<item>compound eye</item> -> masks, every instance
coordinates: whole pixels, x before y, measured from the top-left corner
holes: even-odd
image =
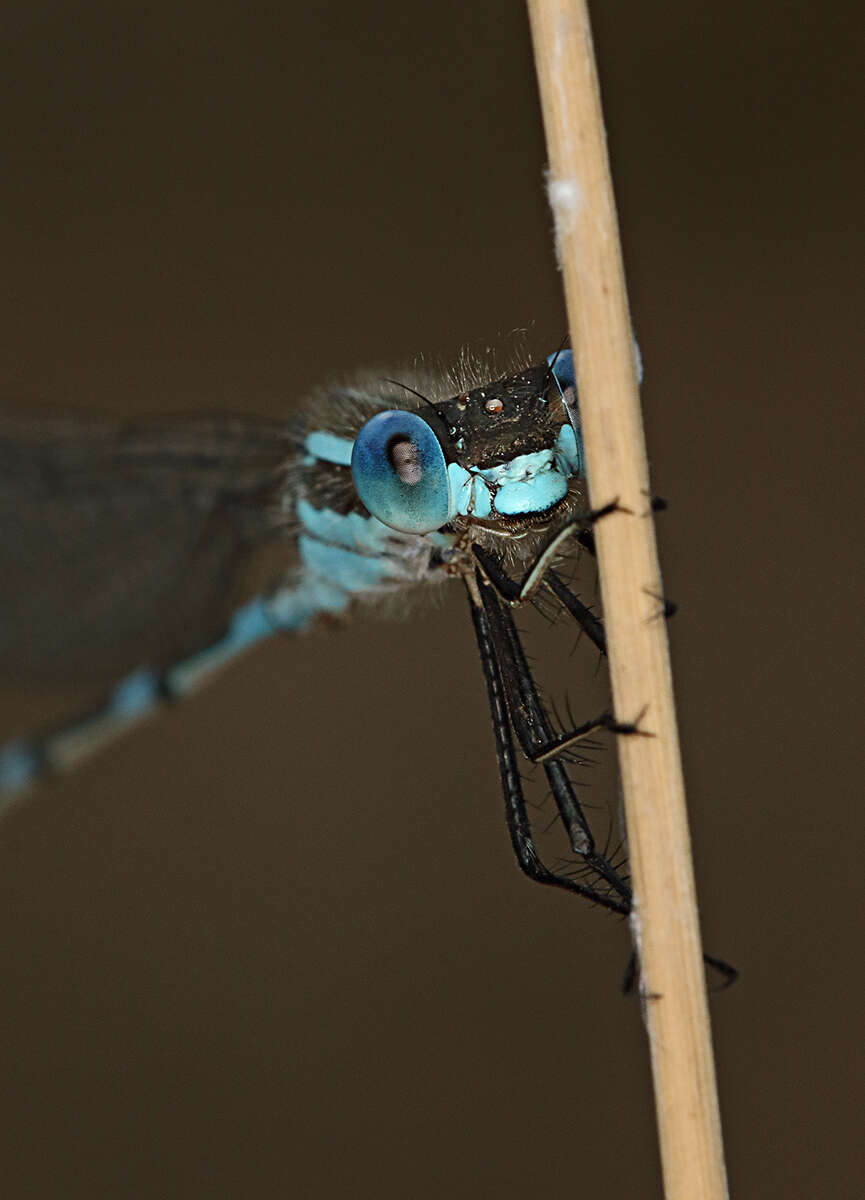
[[[447,523],[451,515],[451,501],[446,461],[442,448],[430,425],[414,412],[390,411],[378,414],[365,423],[358,433],[352,450],[351,467],[354,483],[360,499],[372,515],[388,526],[401,532],[423,534],[437,530]]]

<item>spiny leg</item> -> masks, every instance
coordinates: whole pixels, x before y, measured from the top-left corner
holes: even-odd
[[[625,915],[630,912],[630,894],[616,898],[564,875],[554,873],[542,863],[535,849],[513,745],[505,689],[485,605],[473,594],[471,585],[467,583],[473,623],[475,629],[488,695],[496,746],[497,759],[505,804],[507,826],[519,866],[527,876],[535,881],[578,894],[612,911]]]
[[[508,697],[513,690],[514,700],[512,712],[518,712],[527,708],[530,718],[524,728],[527,741],[521,743],[527,756],[533,761],[542,762],[545,768],[554,768],[563,775],[567,791],[558,793],[548,770],[548,778],[574,850],[585,857],[585,853],[577,843],[581,834],[588,834],[593,851],[594,847],[586,820],[577,802],[561,764],[544,761],[548,753],[560,753],[579,736],[583,736],[595,728],[606,727],[612,731],[627,734],[639,734],[638,721],[631,724],[619,724],[608,714],[577,729],[556,737],[548,736],[545,740],[545,747],[538,746],[533,752],[527,747],[531,745],[531,727],[540,732],[545,724],[549,734],[549,724],[538,699],[516,630],[513,626],[509,611],[497,605],[498,610],[503,620],[507,618],[513,630],[513,636],[507,640],[508,647],[515,647],[517,651],[516,660],[505,651],[503,658],[510,667],[511,686],[508,691]],[[717,990],[721,990],[733,984],[738,977],[738,970],[726,961],[704,953],[703,958],[704,963],[722,975],[723,981]],[[552,571],[548,570],[546,576],[547,583],[553,577],[556,585],[551,588],[581,625],[579,611],[580,603]],[[511,589],[511,596],[519,587],[504,572],[499,563],[485,552],[482,552],[493,567],[493,572],[486,571],[487,563],[482,564],[489,579],[496,591],[500,591],[499,585],[500,581],[506,581],[503,587]],[[500,690],[503,685],[502,674],[494,657],[488,666],[478,632],[479,647],[489,690],[490,686],[488,669],[494,669],[497,673]],[[626,975],[624,990],[628,992],[634,989],[638,971],[635,951]],[[488,599],[496,600],[489,586],[485,586],[484,581],[478,577],[479,596],[483,598],[485,612],[488,607]],[[600,899],[603,894],[591,889],[583,888],[581,894],[594,893],[592,897],[607,907],[614,907],[608,902],[610,898]],[[624,911],[630,912],[631,896],[630,889],[624,884],[627,894],[627,900],[623,896]],[[529,828],[520,786],[519,794],[522,814],[526,830]],[[510,739],[510,726],[506,724],[504,731],[511,749],[511,759],[513,759],[513,751]],[[616,885],[605,873],[601,873],[601,877],[617,891]],[[494,711],[493,720],[498,747],[500,736]],[[520,865],[533,879],[538,877],[522,863],[520,858]],[[600,621],[590,613],[591,620],[597,623],[603,637],[603,627]],[[473,617],[477,632],[476,604],[472,602]],[[521,664],[524,673],[522,685],[520,682],[518,669]],[[554,877],[554,879],[541,879],[540,882],[549,882],[568,877]],[[489,617],[487,623],[488,639],[492,637]],[[508,800],[504,774],[501,775],[505,790],[506,804]],[[604,858],[597,854],[597,860],[609,867]],[[605,644],[600,645],[592,638],[598,648],[605,652]],[[571,799],[578,814],[576,818],[570,803]],[[534,694],[534,701],[527,695],[530,689]],[[514,725],[520,737],[520,728],[514,720]],[[575,612],[568,599],[578,606]],[[490,650],[495,656],[495,647],[490,643]],[[519,859],[520,854],[515,840],[514,844]],[[521,693],[521,686],[526,689],[525,694]],[[515,776],[516,782],[519,787],[519,777]],[[491,692],[490,701],[492,707],[493,701]],[[595,869],[595,863],[588,863]],[[509,817],[509,830],[512,824]],[[479,548],[474,547],[476,555]],[[560,798],[565,802],[559,804]],[[515,836],[512,830],[512,841]],[[504,598],[508,599],[507,593]]]
[[[574,540],[588,548],[580,535],[587,532],[586,525],[590,526],[615,512],[627,513],[631,511],[619,505],[618,500],[614,500],[603,507],[573,518],[553,534],[538,553],[519,585],[505,576],[507,581],[501,594],[512,604],[521,604],[530,600],[541,584],[546,573],[559,553],[561,545]],[[475,543],[471,548],[483,566],[490,555]],[[594,555],[594,543],[592,539],[590,552]]]
[[[547,542],[519,584],[511,579],[495,555],[475,543],[472,548],[473,553],[487,578],[502,598],[513,607],[529,601],[540,586],[544,586],[574,619],[580,628],[601,653],[606,655],[606,638],[603,622],[571,590],[550,565],[558,553],[559,546],[574,534],[577,523],[585,518],[577,518]],[[598,719],[598,726],[622,733],[636,732],[636,723],[616,723],[608,713]],[[662,606],[658,615],[668,620],[677,610],[677,604],[655,597]],[[596,519],[619,509],[615,502],[591,515]],[[591,730],[586,728],[580,736]]]
[[[541,585],[553,592],[560,604],[569,611],[583,631],[602,653],[606,654],[606,641],[602,622],[570,590],[551,568],[565,542],[575,541],[595,557],[595,546],[591,525],[615,512],[630,512],[614,500],[603,507],[572,519],[548,539],[519,583],[511,579],[503,569],[499,560],[478,544],[473,544],[472,550],[483,571],[509,605],[520,605],[530,600]]]
[[[588,867],[630,905],[631,893],[626,882],[596,848],[592,833],[572,786],[564,762],[549,758],[556,741],[549,719],[541,702],[509,610],[501,604],[490,586],[479,579],[478,586],[489,626],[491,641],[505,689],[511,723],[526,756],[534,761],[536,754],[541,761],[556,804],[574,852],[579,854]],[[561,757],[564,746],[554,750]],[[573,742],[573,735],[568,735],[566,741]],[[599,720],[594,727],[605,723]],[[629,726],[624,732],[632,732]]]
[[[600,619],[575,596],[552,570],[548,569],[545,574],[544,581],[562,606],[568,610],[592,642],[602,653],[606,654],[606,643],[603,625]],[[501,597],[509,604],[514,605],[526,602],[523,586],[510,578],[494,555],[475,543],[472,548],[475,557],[484,573]],[[526,578],[535,570],[533,566]]]
[[[702,955],[704,965],[714,970],[722,977],[721,982],[714,986],[709,987],[709,992],[717,992],[725,990],[736,982],[739,976],[739,972],[735,967],[723,960],[705,953]],[[623,995],[628,996],[635,994],[638,990],[639,972],[639,959],[635,949],[631,954],[623,978],[621,988]]]
[[[581,629],[601,653],[606,655],[606,638],[603,622],[581,602],[554,571],[550,569],[546,573],[544,582],[559,602],[573,617]]]
[[[724,960],[704,953],[703,958],[704,963],[722,975],[722,982],[715,988],[710,990],[720,991],[725,989],[735,983],[739,975],[739,970]]]
[[[532,750],[523,747],[527,757],[536,764],[562,754],[591,733],[600,729],[625,735],[639,733],[638,722],[619,722],[607,711],[588,722],[543,741]],[[601,652],[606,654],[606,644],[603,624],[570,590],[552,570],[547,570],[544,581],[559,601],[574,617],[582,629]],[[508,604],[520,602],[521,585],[510,579],[495,556],[475,544],[473,551],[491,585]],[[518,654],[524,660],[521,647]]]
[[[614,500],[601,508],[575,518],[549,538],[520,582],[513,581],[503,569],[499,560],[492,554],[476,543],[471,549],[487,577],[502,597],[512,606],[528,602],[540,586],[545,586],[576,621],[582,630],[602,653],[606,655],[606,642],[603,623],[570,589],[552,568],[561,546],[570,540],[575,541],[594,557],[596,553],[592,525],[615,512],[630,512]],[[658,598],[662,606],[662,616],[667,619],[673,616],[677,610],[676,603]],[[666,509],[666,502],[658,498],[652,500],[652,512]]]

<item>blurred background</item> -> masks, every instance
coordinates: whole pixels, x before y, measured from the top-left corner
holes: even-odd
[[[191,702],[155,719],[71,776],[39,791],[0,826],[2,1188],[7,1197],[325,1196],[660,1196],[650,1079],[638,1005],[618,993],[629,950],[627,926],[568,897],[530,885],[516,870],[505,830],[482,682],[464,598],[455,592],[401,622],[360,621],[340,632],[277,641],[250,654]],[[710,7],[607,0],[593,14],[635,328],[645,361],[644,397],[654,488],[670,502],[658,528],[667,593],[681,605],[671,632],[706,947],[740,967],[741,982],[711,1000],[731,1186],[737,1197],[860,1196],[862,1184],[861,730],[861,355],[861,8],[772,0]],[[345,370],[499,344],[521,327],[539,356],[558,346],[566,327],[542,183],[545,158],[525,13],[520,3],[323,5],[316,13],[277,3],[10,3],[0,33],[1,396],[20,402],[139,414],[193,409],[288,414],[313,385]],[[540,665],[556,660],[549,691],[588,717],[604,684],[593,655],[564,629]],[[5,692],[0,733],[22,732],[41,700]],[[591,780],[598,804],[616,803],[611,747]]]

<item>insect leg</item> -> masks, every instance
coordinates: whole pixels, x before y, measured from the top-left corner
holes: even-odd
[[[617,912],[630,913],[632,892],[629,885],[596,848],[588,823],[561,762],[544,761],[544,747],[557,744],[539,697],[508,608],[500,603],[492,587],[477,576],[477,587],[482,609],[472,602],[472,612],[489,694],[509,829],[521,868],[533,879],[570,888]],[[531,839],[531,831],[515,763],[511,732],[512,726],[526,755],[534,761],[541,761],[571,843],[593,874],[609,888],[607,893],[554,874],[538,862]],[[731,985],[739,975],[736,969],[723,960],[704,953],[704,963],[724,976],[721,988]],[[634,725],[620,726],[600,720],[587,725],[603,726],[628,735],[641,733]],[[520,852],[526,850],[520,837],[528,843],[533,859],[526,864]],[[637,969],[636,957],[627,977],[632,988]]]
[[[565,763],[547,756],[550,745],[556,740],[552,727],[541,702],[509,610],[501,604],[491,588],[481,585],[481,597],[488,619],[492,641],[503,680],[512,724],[523,751],[533,761],[536,755],[541,761],[555,801],[573,849],[593,872],[630,904],[631,891],[626,882],[597,849],[587,820],[568,776]]]
[[[600,509],[594,510],[570,520],[551,536],[536,556],[534,562],[525,574],[521,583],[517,584],[511,581],[510,593],[507,597],[510,603],[524,603],[529,600],[540,585],[544,576],[559,553],[560,547],[567,543],[575,540],[593,555],[595,551],[593,537],[587,540],[583,535],[592,531],[585,526],[592,525],[603,518],[617,512],[625,513],[631,511],[622,507],[614,500]],[[480,560],[488,556],[488,552],[474,543],[472,550]]]
[[[470,606],[486,683],[496,744],[497,758],[505,803],[506,820],[514,851],[520,867],[527,876],[535,881],[575,893],[624,916],[630,911],[630,895],[615,897],[564,875],[554,873],[542,863],[535,848],[515,756],[505,690],[486,607],[476,602],[470,589]]]
[[[578,727],[556,736],[530,750],[524,747],[527,757],[537,763],[561,753],[592,732],[599,729],[626,734],[636,732],[635,725],[618,723],[608,711]],[[573,615],[582,629],[601,652],[606,654],[606,646],[603,624],[567,587],[552,571],[548,569],[545,580],[558,599]],[[511,602],[519,596],[520,587],[505,573],[497,558],[475,545],[474,552],[485,574],[495,589],[506,601]],[[518,654],[524,660],[521,647]]]
[[[548,569],[544,577],[544,581],[560,602],[571,614],[592,642],[603,653],[607,653],[603,622],[574,595],[552,570]],[[472,547],[475,557],[492,585],[505,601],[513,605],[524,603],[528,597],[524,596],[523,585],[514,581],[508,576],[495,556],[478,545]],[[532,567],[526,578],[536,569]]]

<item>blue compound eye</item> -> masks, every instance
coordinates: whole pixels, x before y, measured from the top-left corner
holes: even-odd
[[[360,499],[373,516],[390,527],[402,532],[423,534],[435,531],[447,523],[451,515],[451,502],[447,467],[443,450],[432,428],[415,412],[389,411],[374,416],[359,431],[352,450],[351,467],[354,483]]]

